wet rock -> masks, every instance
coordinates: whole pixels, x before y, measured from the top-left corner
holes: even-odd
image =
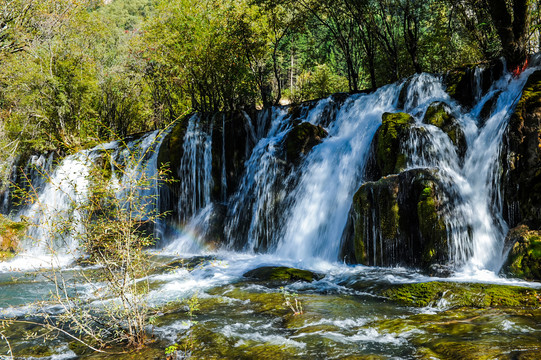
[[[324,127],[328,127],[336,118],[336,116],[341,107],[350,96],[348,93],[336,93],[324,99],[319,99],[306,101],[299,104],[293,104],[288,107],[288,111],[291,121],[303,121],[308,116],[309,112],[319,105],[321,101],[325,102],[321,112],[318,113],[317,123]]]
[[[264,267],[258,268],[247,272],[242,276],[249,278],[255,279],[259,281],[274,281],[289,282],[302,281],[311,282],[315,280],[321,280],[324,276],[307,270],[295,269],[296,268],[280,267],[281,266],[275,267],[270,266],[268,267]]]
[[[407,156],[403,150],[402,142],[408,140],[414,120],[411,115],[404,113],[384,113],[382,117],[382,124],[375,135],[371,145],[371,157],[367,166],[367,177],[371,180],[376,180],[384,176],[392,174],[396,174],[404,170],[407,164]]]
[[[497,91],[491,98],[487,100],[485,104],[483,106],[480,113],[480,121],[478,124],[478,128],[482,128],[485,124],[488,119],[492,114],[495,109],[499,96],[501,93],[501,91]]]
[[[507,249],[510,249],[506,263],[501,271],[511,276],[531,280],[541,280],[541,231],[530,231],[527,226],[523,225],[510,230],[505,241]]]
[[[260,359],[265,360],[284,359],[297,359],[294,349],[286,346],[267,343],[262,343],[254,341],[245,341],[241,344],[237,344],[237,341],[233,338],[229,338],[220,332],[210,328],[207,324],[198,324],[192,328],[191,340],[184,340],[191,343],[191,357],[198,359]]]
[[[220,112],[212,114],[199,114],[197,121],[201,124],[200,128],[207,133],[212,135],[212,143],[211,147],[212,157],[212,174],[213,180],[212,199],[218,201],[224,201],[222,197],[224,193],[228,196],[235,192],[244,168],[244,163],[249,157],[256,140],[251,118],[245,111],[232,111],[230,112]],[[167,166],[171,169],[171,176],[178,181],[182,175],[178,173],[184,151],[184,142],[189,120],[195,115],[191,114],[179,120],[168,135],[164,139],[158,155],[158,167]],[[174,193],[178,192],[178,183],[172,183],[171,187]]]
[[[488,91],[493,82],[500,78],[503,74],[503,65],[500,61],[496,61],[489,64],[474,64],[451,70],[443,75],[443,80],[446,87],[446,92],[463,106],[467,108],[471,108],[475,102],[478,95],[483,95]],[[478,68],[478,76],[476,79],[476,68]]]
[[[225,201],[223,194],[227,197],[234,193],[237,189],[244,169],[244,164],[249,158],[256,141],[254,129],[252,123],[252,117],[244,111],[230,111],[232,112],[218,113],[213,115],[209,115],[213,124],[212,139],[212,174],[214,186],[212,190],[212,198],[217,201]],[[222,177],[225,173],[225,179]]]
[[[353,220],[352,235],[354,254],[350,254],[358,263],[375,266],[395,266],[399,265],[417,267],[428,271],[433,264],[445,263],[448,259],[447,246],[447,233],[443,215],[443,211],[447,197],[439,181],[435,170],[416,169],[385,177],[376,182],[365,183],[355,194],[350,215]]]
[[[541,71],[539,70],[531,74],[523,90],[522,95],[509,123],[505,137],[501,160],[503,169],[502,182],[505,204],[504,215],[509,224],[513,227],[521,223],[527,225],[532,229],[541,229]]]
[[[450,106],[442,102],[434,102],[428,108],[423,119],[424,123],[433,125],[439,128],[448,135],[451,141],[456,147],[457,153],[461,159],[463,159],[467,150],[467,143],[465,135],[457,119],[452,115]]]
[[[446,308],[472,307],[475,308],[498,307],[521,307],[538,308],[540,303],[539,299],[540,295],[537,290],[515,286],[473,283],[465,283],[443,282],[436,281],[434,282],[418,283],[395,285],[381,291],[380,295],[384,296],[391,300],[410,306],[422,307],[431,306],[436,306],[440,303],[444,303]]]
[[[183,146],[184,140],[190,117],[194,114],[190,114],[178,120],[173,126],[169,134],[165,136],[160,147],[158,157],[158,167],[168,167],[171,171],[171,175],[177,180],[179,180],[176,170],[180,168],[180,162],[182,158],[184,150]]]
[[[298,165],[303,156],[309,153],[313,147],[321,143],[323,138],[325,138],[328,134],[324,127],[313,125],[307,122],[303,122],[294,126],[286,136],[284,140],[285,161],[290,164]]]

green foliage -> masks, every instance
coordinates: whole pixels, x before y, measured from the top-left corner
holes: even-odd
[[[290,101],[296,103],[307,100],[323,98],[338,92],[344,92],[348,90],[348,85],[347,78],[341,76],[333,73],[329,65],[325,64],[321,65],[318,65],[312,70],[302,72],[297,79],[296,88],[290,90],[289,97]]]

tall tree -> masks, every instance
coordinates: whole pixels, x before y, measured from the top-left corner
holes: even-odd
[[[513,69],[523,64],[527,57],[528,53],[527,43],[529,34],[530,16],[531,11],[530,6],[530,0],[491,0],[486,2],[495,26],[502,44],[502,55],[506,58],[509,69]]]

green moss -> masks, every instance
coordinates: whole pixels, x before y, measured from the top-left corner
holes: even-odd
[[[191,338],[193,342],[192,358],[199,359],[296,359],[296,354],[293,348],[282,345],[278,345],[266,343],[260,343],[253,341],[245,341],[241,344],[237,344],[237,339],[229,338],[217,331],[211,329],[203,324],[198,324],[192,328],[192,333]]]
[[[24,221],[18,222],[14,221],[0,214],[0,261],[9,259],[13,257],[16,253],[19,245],[19,238],[23,235],[27,225]]]
[[[446,227],[442,217],[438,214],[438,205],[435,196],[434,188],[432,186],[428,186],[423,189],[417,204],[417,213],[419,221],[419,228],[421,235],[425,241],[422,257],[424,262],[428,264],[432,263],[437,254],[438,250],[437,248],[446,245],[441,243],[441,239],[446,239]]]
[[[19,352],[18,355],[28,356],[39,357],[48,357],[53,355],[52,351],[51,350],[48,346],[44,345],[36,345],[29,347]]]
[[[305,155],[315,146],[320,143],[327,135],[327,131],[320,126],[313,125],[307,122],[303,122],[293,127],[293,129],[286,135],[285,141],[286,161],[293,163],[297,163],[303,155]]]
[[[430,305],[434,305],[439,301],[443,300],[447,301],[450,307],[473,307],[477,308],[490,307],[530,307],[534,308],[539,306],[538,294],[536,290],[514,286],[468,283],[436,282],[430,282],[426,283],[420,283],[397,285],[382,291],[382,295],[392,300],[406,305],[413,306],[424,307]]]
[[[506,272],[513,276],[530,280],[541,280],[541,231],[530,231],[525,225],[516,229],[514,229],[516,240],[509,254],[507,263],[504,268]]]
[[[398,177],[394,175],[383,178],[376,182],[369,182],[360,187],[353,199],[354,225],[354,242],[355,258],[359,263],[368,265],[369,261],[365,246],[367,231],[370,231],[374,225],[380,230],[384,239],[395,239],[398,235],[400,218],[399,213],[400,209],[397,201],[398,191]],[[375,208],[377,215],[376,219],[373,219],[372,213]],[[375,220],[377,224],[366,223]]]
[[[423,121],[425,123],[433,125],[439,128],[448,135],[452,143],[456,146],[458,154],[461,156],[465,155],[467,144],[465,135],[455,117],[451,113],[449,106],[442,102],[435,102],[430,105],[425,114]]]
[[[489,345],[476,343],[474,344],[463,341],[443,341],[434,345],[433,348],[434,352],[441,356],[452,359],[478,360],[498,359],[501,354],[500,350]]]
[[[466,68],[458,68],[448,73],[445,80],[447,87],[446,86],[446,91],[451,97],[455,97],[457,95],[457,91],[460,87],[460,85],[465,77],[466,75]]]
[[[414,121],[411,115],[404,113],[384,113],[382,116],[382,124],[376,135],[377,142],[376,153],[376,164],[380,171],[382,176],[399,173],[400,171],[404,170],[407,162],[406,154],[400,153],[400,141],[406,136]]]
[[[311,272],[312,271],[298,269],[285,267],[262,267],[249,271],[242,276],[255,279],[262,281],[302,281],[311,282],[323,278],[322,275]]]
[[[160,148],[158,156],[158,167],[168,166],[171,169],[177,169],[180,167],[180,163],[183,153],[183,143],[189,120],[192,115],[191,114],[178,120],[168,135],[164,139]],[[174,171],[170,174],[177,179],[177,174]]]

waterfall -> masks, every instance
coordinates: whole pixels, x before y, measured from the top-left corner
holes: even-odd
[[[416,119],[410,138],[402,144],[408,156],[408,169],[424,168],[437,169],[439,179],[447,191],[443,215],[449,239],[449,262],[456,270],[461,268],[498,270],[502,263],[502,243],[508,227],[503,219],[498,160],[505,125],[531,69],[517,80],[506,74],[487,91],[482,92],[482,72],[476,70],[472,86],[475,97],[473,107],[465,108],[447,94],[441,77],[425,74],[416,75],[406,82],[386,86],[370,94],[351,95],[342,103],[334,104],[332,97],[290,109],[278,107],[260,112],[257,117],[256,145],[246,163],[242,178],[236,191],[226,199],[227,212],[224,228],[225,245],[233,249],[251,252],[273,252],[280,256],[305,261],[313,259],[337,260],[340,250],[340,238],[345,227],[354,192],[365,182],[363,178],[373,137],[380,124],[383,112],[406,111]],[[201,201],[203,187],[211,170],[204,165],[210,138],[191,118],[185,138],[183,164],[190,164],[190,168],[186,167],[184,185],[191,189],[193,195],[187,195],[184,206],[192,205],[193,220],[199,226],[210,216],[209,200]],[[329,135],[293,168],[284,162],[282,154],[284,140],[288,133],[298,122],[307,122],[325,127]],[[421,122],[429,106],[435,102],[444,102],[455,117],[466,139],[467,151],[460,153],[441,128]],[[481,108],[494,95],[498,98],[487,120],[481,120]],[[182,246],[174,246],[176,252],[183,252]],[[206,209],[197,214],[193,209]],[[330,112],[333,118],[327,119]]]
[[[298,186],[291,193],[291,206],[287,213],[284,236],[279,245],[277,251],[280,255],[305,260],[318,257],[328,260],[337,260],[340,248],[339,241],[345,226],[353,195],[362,182],[364,166],[369,155],[370,145],[374,134],[381,122],[383,112],[393,110],[400,91],[400,84],[382,88],[373,94],[351,96],[340,109],[335,119],[328,128],[329,136],[308,155],[301,168],[302,175]],[[322,109],[317,107],[310,113],[311,117],[317,117]]]
[[[91,170],[105,161],[105,166],[111,166],[111,177],[109,185],[119,199],[121,206],[127,208],[132,206],[142,214],[153,214],[157,206],[158,182],[156,177],[157,159],[157,151],[163,138],[159,131],[154,131],[139,138],[125,142],[117,141],[99,145],[89,150],[83,150],[66,157],[55,167],[51,167],[53,156],[32,156],[24,170],[24,175],[32,186],[26,186],[27,200],[31,200],[30,204],[21,208],[15,216],[16,221],[24,220],[30,223],[25,235],[20,244],[21,252],[14,260],[6,264],[12,268],[29,268],[52,265],[56,266],[68,264],[81,255],[79,238],[84,226],[81,222],[91,183]]]
[[[253,121],[246,112],[242,112],[243,123],[228,123],[227,112],[210,116],[195,114],[184,119],[178,169],[171,169],[179,176],[173,207],[178,217],[158,224],[155,236],[166,236],[167,251],[177,253],[199,253],[209,241],[216,247],[253,253],[268,252],[297,261],[339,261],[341,241],[355,192],[366,182],[366,168],[371,155],[373,138],[382,122],[382,113],[408,112],[415,120],[407,139],[402,139],[400,151],[407,154],[406,170],[431,169],[445,189],[441,211],[448,237],[449,266],[473,272],[480,270],[498,271],[503,261],[503,240],[509,228],[504,220],[499,160],[505,128],[532,68],[516,79],[506,73],[488,89],[483,89],[483,71],[475,70],[472,82],[473,106],[461,104],[446,94],[443,77],[420,73],[405,81],[383,87],[372,93],[335,96],[290,107],[278,106],[258,112]],[[155,180],[138,193],[139,198],[150,199],[145,208],[147,212],[162,208],[168,202],[157,179],[158,154],[164,135],[156,131],[124,144],[113,142],[66,157],[50,174],[51,181],[40,185],[39,201],[18,213],[39,225],[28,236],[36,240],[38,246],[24,245],[26,253],[45,254],[47,247],[59,249],[76,256],[78,244],[68,238],[62,246],[47,225],[50,217],[70,216],[70,201],[85,201],[89,166],[107,151],[111,152],[112,182],[120,199],[130,186],[144,176]],[[316,128],[324,128],[327,135],[294,162],[287,158],[286,142],[290,132],[304,122]],[[423,122],[427,109],[436,102],[444,104],[464,135],[464,147],[460,148],[443,129]],[[383,236],[372,213],[372,219],[363,219],[373,227],[373,248],[383,247]],[[231,138],[231,131],[244,125],[245,139]],[[160,229],[167,227],[182,227],[181,231],[172,235]],[[234,154],[245,162],[231,162],[227,154]],[[135,152],[143,158],[131,163],[129,158]],[[207,237],[217,229],[219,233],[211,241]],[[41,211],[42,204],[53,210]],[[487,114],[485,104],[493,104]],[[122,175],[117,175],[117,168],[123,168]]]
[[[189,220],[191,216],[195,215],[199,209],[203,208],[210,203],[210,196],[213,183],[211,168],[212,164],[212,121],[208,124],[204,123],[197,113],[189,118],[187,129],[183,141],[183,153],[178,171],[180,178],[180,185],[181,189],[177,207],[179,212],[179,220],[182,222]],[[204,127],[208,125],[211,128],[208,132]]]

